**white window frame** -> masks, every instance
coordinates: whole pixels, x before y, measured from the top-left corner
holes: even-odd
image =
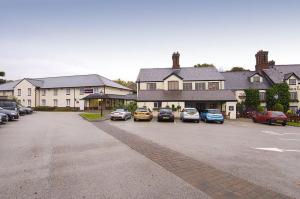
[[[31,96],[31,88],[28,88],[27,92],[28,90],[28,96]]]
[[[179,81],[168,81],[168,90],[173,91],[179,90]]]
[[[70,99],[66,99],[66,107],[70,107],[71,105],[71,100]]]
[[[289,85],[296,85],[297,83],[296,79],[289,79]],[[294,81],[294,83],[292,82],[291,84],[291,81]]]
[[[195,85],[195,90],[197,91],[206,90],[206,83],[204,82],[196,82]],[[205,89],[202,89],[203,88]]]
[[[17,95],[20,96],[21,96],[21,89],[18,89],[17,92],[18,92]]]
[[[46,99],[42,99],[41,102],[42,102],[42,106],[46,106]]]
[[[54,107],[57,107],[58,105],[58,100],[57,99],[53,99],[53,103]]]
[[[188,82],[184,82],[183,85],[183,90],[188,91],[194,90],[193,89],[192,83]],[[188,86],[187,87],[187,85],[188,85]],[[188,89],[187,90],[187,88],[188,88]]]
[[[70,95],[71,93],[71,89],[70,88],[66,88],[66,95]]]
[[[42,96],[46,96],[46,89],[42,89]]]
[[[28,107],[31,107],[31,99],[28,99],[27,102]]]
[[[154,82],[150,83],[147,83],[147,90],[157,90],[156,85],[156,83],[152,83]]]

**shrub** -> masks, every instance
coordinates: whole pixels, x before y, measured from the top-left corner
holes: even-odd
[[[55,111],[60,112],[58,111],[65,112],[78,111],[79,109],[80,108],[68,107],[55,107],[43,106],[40,106],[32,108],[36,111]]]
[[[176,108],[174,104],[172,104],[172,111],[176,111]]]
[[[259,113],[263,113],[265,109],[263,106],[259,106],[258,105],[257,110]]]
[[[275,112],[276,111],[279,111],[284,112],[284,106],[281,104],[280,103],[276,103],[274,107]]]
[[[135,102],[131,102],[125,106],[128,111],[132,113],[137,109],[137,103]]]
[[[246,95],[245,105],[248,110],[255,110],[260,104],[259,94],[259,90],[255,89],[245,89],[244,91]]]

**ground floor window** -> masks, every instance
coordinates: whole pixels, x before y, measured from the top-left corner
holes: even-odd
[[[161,102],[154,102],[154,108],[161,108],[162,104]]]
[[[27,104],[29,108],[30,106],[31,108],[31,100],[29,99]]]
[[[212,103],[209,105],[210,109],[216,109],[217,108],[217,104],[216,103]]]
[[[54,104],[54,107],[57,107],[58,105],[58,100],[56,99],[53,100]]]
[[[66,99],[66,106],[69,107],[70,107],[70,99]]]
[[[46,106],[46,100],[44,99],[42,99],[42,106]]]

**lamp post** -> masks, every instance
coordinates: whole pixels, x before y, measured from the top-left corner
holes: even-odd
[[[103,115],[103,104],[102,106],[103,102],[103,99],[99,99],[101,100],[100,112],[101,118]],[[102,89],[100,92],[100,96],[104,95],[103,94]]]

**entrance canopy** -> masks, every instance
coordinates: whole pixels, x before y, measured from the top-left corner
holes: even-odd
[[[122,95],[110,94],[106,94],[94,93],[96,94],[91,94],[83,98],[82,99],[82,100],[99,99],[116,99],[132,101],[136,101],[136,95],[132,94]]]

